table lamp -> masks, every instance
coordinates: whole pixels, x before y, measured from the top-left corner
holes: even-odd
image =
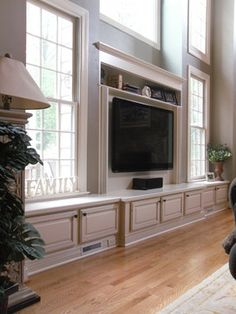
[[[50,105],[48,101],[45,97],[36,83],[31,76],[26,68],[22,62],[16,60],[11,58],[9,54],[6,54],[4,57],[0,56],[0,95],[2,95],[3,109],[7,110],[14,109],[28,110],[37,109],[44,109],[49,107]]]

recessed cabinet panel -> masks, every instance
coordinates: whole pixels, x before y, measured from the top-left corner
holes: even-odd
[[[160,222],[160,199],[158,198],[156,199],[146,200],[134,202],[131,203],[131,230],[136,230],[151,226],[156,225]]]
[[[77,210],[72,212],[68,212],[57,214],[42,215],[42,216],[30,218],[26,220],[34,225],[41,235],[45,243],[45,247],[46,253],[50,253],[62,250],[73,247],[77,245],[77,235],[78,231],[77,220]]]
[[[177,218],[182,216],[183,214],[183,194],[181,193],[182,194],[177,194],[169,196],[163,197],[162,200],[162,215],[161,213],[162,220],[163,222]]]
[[[111,205],[101,206],[92,208],[84,209],[83,208],[80,212],[81,225],[80,223],[81,231],[80,229],[81,242],[84,242],[100,238],[105,236],[110,235],[117,233],[118,229],[118,206],[113,204]]]
[[[202,200],[203,208],[210,207],[210,206],[214,206],[215,202],[215,187],[211,187],[213,188],[208,188],[204,190],[203,191],[202,196]]]
[[[201,211],[202,210],[201,201],[201,191],[194,191],[196,192],[191,192],[185,193],[185,214],[190,214]]]
[[[222,203],[227,202],[228,190],[228,189],[227,185],[223,185],[221,186],[217,186],[216,189],[216,204],[218,204]]]

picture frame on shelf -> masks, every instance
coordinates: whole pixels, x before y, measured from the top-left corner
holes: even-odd
[[[209,182],[211,182],[215,181],[215,176],[214,172],[207,172],[206,175],[206,180]]]
[[[151,87],[151,98],[157,99],[158,100],[165,101],[165,98],[163,89],[157,87],[153,88],[155,87]]]
[[[164,95],[165,101],[175,105],[178,105],[178,102],[175,91],[165,90],[164,91]]]

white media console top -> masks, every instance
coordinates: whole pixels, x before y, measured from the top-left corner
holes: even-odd
[[[177,193],[181,193],[220,185],[229,184],[229,181],[213,181],[215,182],[201,181],[203,182],[189,183],[171,184],[165,185],[161,188],[145,190],[137,190],[129,189],[117,191],[106,194],[92,194],[85,196],[67,198],[63,199],[42,201],[29,203],[26,203],[25,208],[25,213],[26,217],[56,212],[61,212],[69,210],[98,206],[121,201],[127,202],[131,201],[140,200],[156,197],[160,197],[164,195],[168,195]]]

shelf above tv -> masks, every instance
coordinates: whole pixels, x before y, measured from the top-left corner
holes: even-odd
[[[124,52],[114,48],[101,42],[98,42],[94,44],[100,51],[99,57],[102,65],[106,65],[115,69],[123,70],[125,72],[152,82],[175,90],[182,91],[182,86],[184,79],[176,74],[172,73],[152,64],[151,64]]]
[[[176,110],[176,108],[181,109],[181,106],[177,106],[171,103],[159,100],[141,95],[134,93],[126,91],[108,86],[104,85],[100,85],[104,88],[107,88],[107,93],[112,96],[115,96],[123,98],[128,100],[135,101],[145,104],[151,105],[154,106],[158,106],[159,108],[171,110]]]

